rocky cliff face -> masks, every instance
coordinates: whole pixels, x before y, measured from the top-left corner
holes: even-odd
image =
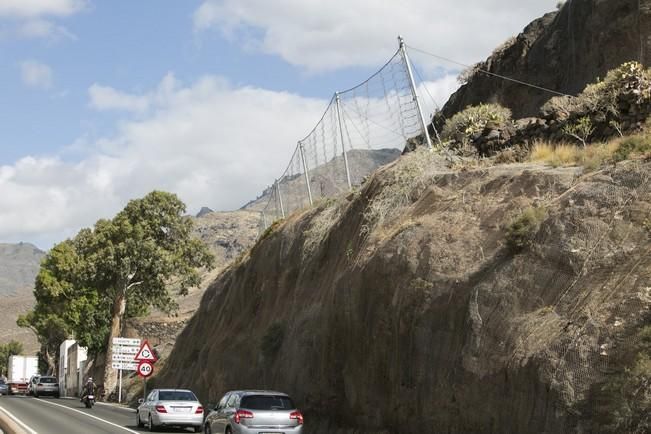
[[[416,152],[377,172],[360,192],[289,217],[253,248],[249,256],[225,271],[206,291],[200,307],[180,336],[156,383],[193,388],[205,403],[214,402],[229,388],[274,388],[291,393],[306,413],[311,433],[481,433],[602,432],[601,422],[615,413],[601,394],[613,375],[631,366],[638,331],[651,322],[651,163],[630,162],[589,174],[578,168],[555,169],[533,165],[500,166],[473,171],[453,172],[431,153]],[[526,242],[513,244],[516,235]]]
[[[551,13],[533,22],[512,42],[481,63],[482,68],[491,72],[531,83],[563,93],[574,95],[583,90],[586,84],[604,76],[610,70],[627,61],[637,60],[651,67],[651,0],[568,0],[558,12]],[[495,102],[512,109],[515,118],[537,115],[540,108],[553,94],[520,85],[481,73],[477,73],[453,95],[443,109],[443,115],[448,118],[469,105],[476,105],[480,103]]]

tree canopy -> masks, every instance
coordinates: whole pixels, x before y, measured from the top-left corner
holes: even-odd
[[[155,190],[143,198],[130,201],[114,218],[98,220],[93,228],[82,229],[74,238],[59,243],[46,256],[36,279],[35,292],[37,303],[35,309],[19,319],[19,325],[32,328],[38,335],[42,346],[54,353],[65,337],[71,335],[93,355],[104,354],[110,360],[110,339],[121,333],[124,319],[145,315],[152,307],[168,313],[178,308],[175,294],[187,295],[188,289],[200,283],[199,267],[212,268],[213,258],[206,245],[192,236],[193,220],[184,216],[185,206],[176,195]],[[111,383],[104,386],[110,393]]]
[[[12,340],[5,344],[0,344],[0,375],[7,375],[7,368],[8,358],[13,355],[18,355],[22,354],[23,350],[23,346],[19,341]]]

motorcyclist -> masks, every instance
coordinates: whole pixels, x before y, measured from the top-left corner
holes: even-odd
[[[82,403],[86,397],[90,395],[95,395],[95,394],[97,387],[95,383],[93,382],[93,378],[89,377],[87,380],[86,384],[84,385],[83,392],[81,399]]]

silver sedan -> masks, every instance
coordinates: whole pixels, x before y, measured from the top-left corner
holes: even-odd
[[[204,416],[204,410],[194,393],[189,390],[177,389],[155,389],[150,392],[145,400],[141,400],[136,414],[137,420],[137,426],[141,428],[147,425],[151,431],[155,431],[158,427],[189,427],[194,429],[194,432],[201,432]]]

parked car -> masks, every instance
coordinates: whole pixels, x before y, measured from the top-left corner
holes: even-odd
[[[37,381],[33,388],[32,393],[35,397],[46,396],[46,395],[53,396],[59,399],[60,391],[58,381],[56,377],[50,376],[40,376]]]
[[[30,377],[27,387],[27,392],[26,390],[27,395],[34,396],[35,392],[36,386],[40,377],[40,375],[34,375]]]
[[[204,416],[204,410],[194,393],[189,390],[177,389],[154,389],[149,394],[145,400],[139,399],[140,404],[136,412],[137,426],[141,428],[147,425],[151,431],[155,431],[158,427],[190,427],[194,429],[194,432],[201,432]]]
[[[298,434],[302,432],[304,420],[301,412],[297,409],[292,400],[287,394],[273,391],[233,391],[225,394],[217,406],[208,415],[204,423],[204,434],[257,434],[263,432],[267,434],[281,433],[288,434]]]
[[[0,395],[8,395],[9,392],[7,383],[6,383],[4,379],[0,379]]]

